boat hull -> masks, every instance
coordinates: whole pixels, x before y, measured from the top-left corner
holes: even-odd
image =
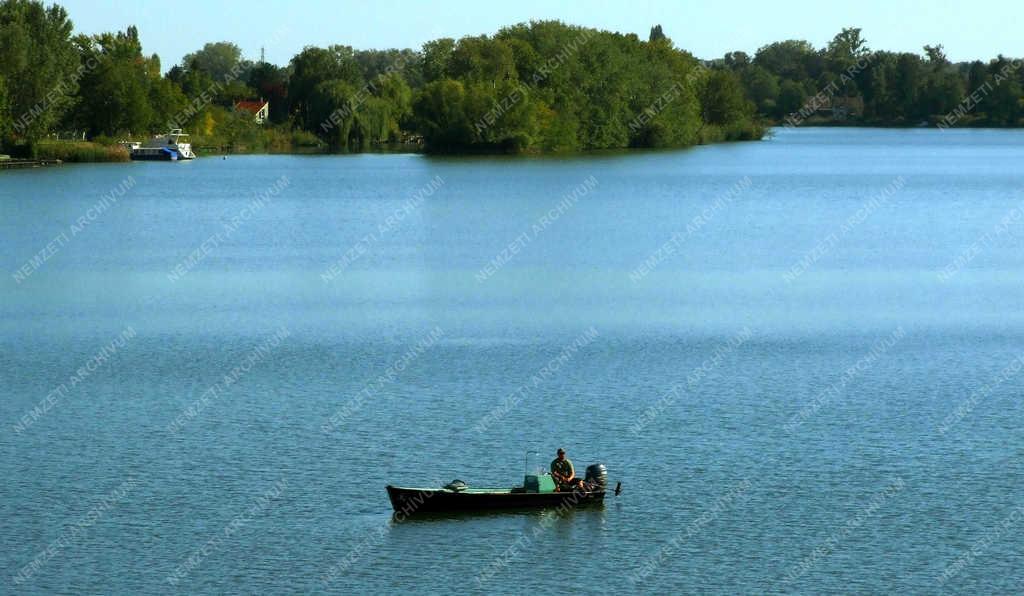
[[[130,155],[130,160],[143,161],[183,161],[193,159],[193,157],[186,157],[176,152],[172,153],[166,152],[145,152],[133,151]]]
[[[583,491],[539,493],[499,491],[495,492],[457,492],[444,489],[424,489],[389,486],[385,487],[395,512],[407,516],[428,512],[451,512],[541,508],[567,508],[598,504],[603,502],[605,491]]]

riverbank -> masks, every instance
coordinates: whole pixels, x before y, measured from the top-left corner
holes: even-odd
[[[965,116],[946,125],[942,117],[936,116],[917,121],[903,120],[867,119],[861,117],[851,116],[845,119],[838,119],[831,117],[819,115],[814,115],[794,123],[786,120],[771,120],[769,127],[818,127],[841,128],[877,128],[900,129],[921,128],[1002,129],[1009,130],[1022,128],[1021,126],[1000,124],[983,117],[977,117]]]
[[[655,150],[647,147],[623,147],[619,148],[553,152],[535,151],[504,151],[496,149],[488,150],[477,148],[458,151],[432,151],[422,143],[375,143],[358,150],[334,149],[323,143],[317,145],[267,144],[223,145],[207,143],[193,144],[192,147],[198,158],[234,155],[335,155],[358,154],[414,153],[452,157],[467,156],[508,155],[536,156],[597,155],[613,152],[646,151]],[[38,163],[42,165],[51,165],[63,163],[110,163],[131,161],[129,152],[120,146],[111,146],[90,142],[47,142],[37,150],[38,159],[27,159],[11,160],[23,163]],[[707,127],[700,135],[697,143],[676,147],[663,147],[662,150],[681,149],[715,144],[758,140],[768,135],[768,128],[760,137],[736,136],[715,127]]]
[[[291,129],[285,126],[274,126],[268,125],[264,127],[253,127],[245,128],[226,134],[213,133],[215,134],[194,133],[189,136],[193,150],[199,155],[206,154],[253,154],[276,153],[317,153],[326,151],[327,145],[315,135],[307,131]]]
[[[267,128],[260,136],[233,143],[216,136],[194,135],[193,148],[198,157],[232,155],[324,155],[354,153],[417,153],[454,156],[520,154],[539,155],[598,154],[609,150],[557,151],[504,151],[493,148],[489,151],[479,147],[457,151],[436,151],[421,142],[399,143],[371,143],[358,150],[333,149],[310,132]],[[46,140],[37,144],[35,158],[14,160],[26,165],[9,164],[0,168],[34,167],[64,163],[97,163],[130,161],[129,151],[118,145],[100,141],[62,141]],[[696,143],[664,149],[677,149],[731,142],[757,141],[771,135],[771,128],[789,128],[784,121],[753,128],[726,128],[708,125],[698,132]],[[935,123],[919,123],[871,122],[860,120],[835,120],[816,116],[799,123],[800,128],[938,128]],[[1013,128],[987,126],[976,122],[958,124],[957,128],[983,129],[988,128]],[[621,147],[612,151],[627,151],[649,149],[645,147]]]

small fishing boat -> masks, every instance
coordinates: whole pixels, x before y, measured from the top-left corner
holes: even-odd
[[[179,128],[171,130],[168,134],[156,136],[142,143],[124,143],[129,152],[131,160],[154,160],[167,161],[190,160],[196,157],[188,140],[188,135]]]
[[[388,485],[386,489],[394,510],[404,516],[430,512],[451,512],[538,508],[569,508],[603,503],[607,484],[607,470],[603,464],[594,464],[587,467],[585,480],[576,488],[570,491],[558,491],[553,477],[547,473],[525,474],[523,486],[508,488],[473,488],[458,479],[441,488],[424,488],[402,487]],[[621,483],[617,483],[614,494],[618,495],[621,491]]]

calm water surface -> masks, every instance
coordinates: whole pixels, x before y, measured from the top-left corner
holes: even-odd
[[[676,593],[1019,593],[1024,587],[1024,382],[1019,359],[1024,351],[1024,135],[1020,131],[780,130],[767,141],[672,151],[551,158],[432,158],[416,155],[210,157],[187,163],[86,165],[0,174],[0,577],[5,593],[314,593],[578,591]],[[597,510],[430,518],[393,524],[385,484],[428,485],[459,478],[479,487],[519,483],[527,449],[546,462],[563,445],[578,467],[603,461],[625,492]]]

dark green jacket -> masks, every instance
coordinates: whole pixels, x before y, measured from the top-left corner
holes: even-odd
[[[567,458],[563,460],[559,460],[557,458],[551,462],[551,471],[553,475],[558,474],[565,478],[571,478],[574,474],[574,469],[571,461]]]

